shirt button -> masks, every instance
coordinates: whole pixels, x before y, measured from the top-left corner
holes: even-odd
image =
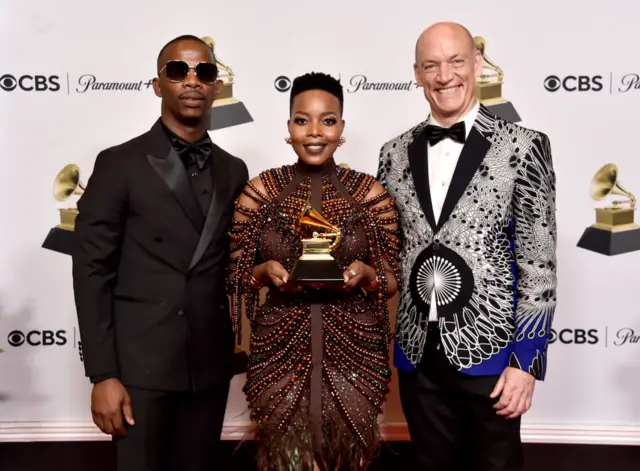
[[[451,154],[449,152],[445,152],[445,156],[449,156]]]
[[[184,316],[184,312],[183,310],[179,310],[177,313],[178,316]]]
[[[443,181],[441,184],[443,187],[446,186],[446,182]]]

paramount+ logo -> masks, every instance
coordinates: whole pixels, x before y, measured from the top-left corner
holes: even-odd
[[[33,330],[25,332],[18,330],[13,330],[8,334],[7,341],[10,346],[15,347],[31,346],[32,347],[42,347],[65,346],[68,342],[66,330]]]
[[[56,92],[61,89],[60,82],[60,77],[56,75],[26,74],[24,75],[2,74],[0,77],[0,91],[9,92],[19,91],[30,92]]]
[[[549,343],[550,344],[556,343],[578,345],[594,345],[600,342],[599,332],[598,329],[574,329],[566,328],[559,330],[551,329]]]
[[[595,75],[591,76],[587,75],[570,75],[564,76],[550,75],[544,79],[544,88],[551,93],[560,91],[571,92],[599,92],[603,90],[604,86],[604,77],[601,75]]]

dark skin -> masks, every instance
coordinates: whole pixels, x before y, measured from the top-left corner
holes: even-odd
[[[183,82],[178,83],[168,80],[164,71],[153,81],[154,93],[161,98],[161,119],[170,130],[187,142],[195,142],[208,130],[209,115],[214,99],[221,92],[223,83],[219,80],[212,84],[201,83],[195,74],[194,70],[190,70],[188,75]],[[91,398],[91,409],[94,422],[106,435],[126,436],[125,420],[130,427],[135,424],[131,399],[122,383],[116,377],[96,383],[93,387]],[[214,58],[211,50],[204,44],[196,41],[186,40],[171,45],[163,52],[158,62],[158,72],[170,60],[182,60],[192,65],[202,62],[213,62]]]
[[[311,166],[322,166],[332,158],[340,142],[345,123],[341,115],[340,101],[330,93],[320,90],[309,90],[296,96],[290,118],[287,123],[292,146],[300,161]],[[282,291],[300,291],[301,287],[288,282],[289,272],[278,262],[272,260],[253,267],[253,276],[262,285],[271,284]],[[366,287],[377,280],[375,269],[361,261],[356,261],[350,265],[344,273],[344,290],[350,290],[359,286]],[[387,293],[391,295],[397,290],[397,284],[392,270],[385,261],[388,282]],[[371,198],[384,190],[377,181],[365,199]],[[251,181],[261,192],[266,193],[260,178],[256,177]]]
[[[193,142],[200,138],[207,130],[210,110],[215,98],[222,92],[223,82],[219,80],[212,84],[201,83],[192,68],[183,82],[178,83],[168,80],[163,70],[159,77],[153,79],[153,85],[156,96],[162,98],[161,107],[161,118],[163,122],[169,129],[187,142]],[[214,62],[213,53],[205,44],[197,41],[186,40],[173,44],[166,49],[158,60],[158,72],[170,60],[182,60],[193,66],[200,62]]]

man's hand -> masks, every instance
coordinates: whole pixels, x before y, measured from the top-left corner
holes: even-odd
[[[91,408],[93,420],[103,433],[110,435],[126,436],[126,431],[123,422],[123,416],[131,427],[134,423],[131,400],[126,390],[118,379],[112,378],[99,382],[93,386],[91,401]]]
[[[498,415],[504,416],[508,419],[513,419],[518,417],[528,411],[531,405],[535,384],[535,378],[530,374],[517,368],[507,367],[503,372],[490,396],[492,398],[497,398],[500,394],[500,399],[494,406]]]

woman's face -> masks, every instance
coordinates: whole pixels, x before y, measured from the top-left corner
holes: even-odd
[[[332,157],[339,144],[344,127],[344,122],[340,116],[340,103],[338,98],[329,93],[322,90],[310,90],[299,94],[294,99],[291,117],[288,122],[291,144],[299,158],[308,165],[321,166]]]

